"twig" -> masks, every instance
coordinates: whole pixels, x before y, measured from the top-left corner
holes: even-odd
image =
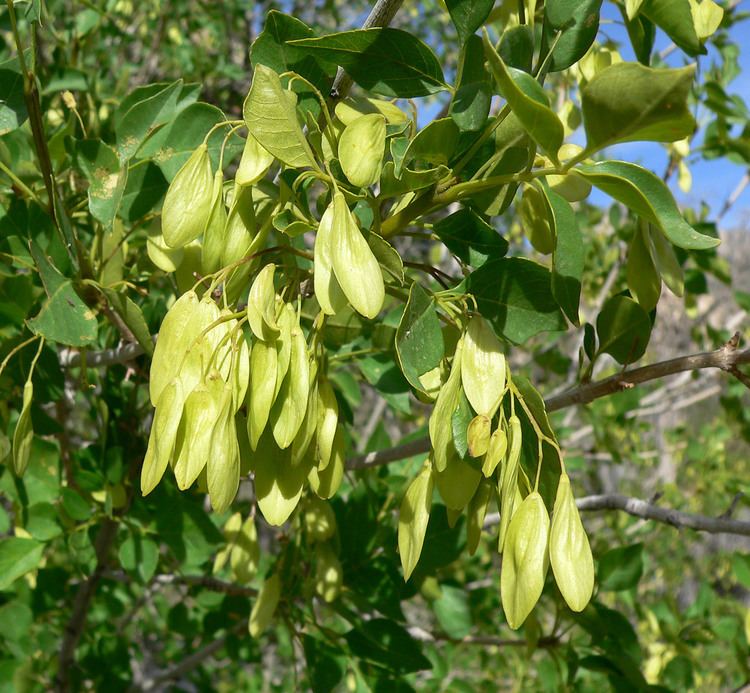
[[[55,689],[62,692],[70,690],[69,672],[74,659],[75,650],[83,632],[89,607],[97,586],[106,568],[109,551],[115,539],[119,525],[119,521],[107,518],[103,523],[95,541],[95,550],[97,561],[94,571],[81,585],[74,599],[71,617],[64,630],[62,644],[60,649],[58,669],[55,679]]]
[[[646,366],[612,376],[596,382],[581,385],[569,391],[549,398],[545,401],[546,409],[550,412],[576,405],[584,404],[646,382],[682,372],[711,368],[717,368],[730,373],[741,364],[750,363],[750,350],[737,351],[739,337],[737,333],[729,342],[717,350],[680,357]],[[388,463],[430,451],[430,438],[423,438],[397,447],[353,457],[346,462],[349,469],[363,469]]]
[[[403,0],[378,0],[363,24],[362,29],[381,27],[385,27],[390,23],[403,2]],[[336,100],[344,99],[348,93],[353,83],[351,77],[341,68],[339,68],[333,83],[330,94],[331,99]]]
[[[527,639],[512,639],[502,638],[495,636],[471,635],[460,638],[453,638],[445,634],[429,632],[417,626],[412,626],[406,629],[412,638],[419,641],[432,643],[437,642],[448,642],[459,645],[463,644],[500,647],[522,647],[530,645]],[[539,639],[536,643],[538,647],[545,648],[553,647],[560,644],[559,638],[553,636],[547,636]]]
[[[638,518],[664,523],[679,529],[687,528],[710,533],[725,533],[746,536],[750,536],[750,522],[730,519],[724,515],[717,517],[712,517],[684,512],[669,508],[660,507],[651,502],[636,498],[617,494],[603,494],[583,497],[576,501],[578,509],[582,511],[619,510]],[[499,523],[500,517],[499,512],[487,516],[484,523],[484,528],[489,528]]]
[[[106,366],[125,363],[143,354],[144,350],[137,342],[123,344],[114,348],[93,352],[87,352],[86,357],[86,366],[90,368],[102,366]],[[61,367],[66,368],[76,367],[82,365],[82,352],[76,349],[64,348],[59,353],[59,360]]]
[[[255,597],[258,595],[258,590],[228,582],[208,576],[191,576],[164,574],[153,577],[153,583],[159,585],[182,584],[192,586],[198,586],[213,591],[236,596]]]
[[[225,633],[225,635],[210,643],[153,678],[145,681],[141,684],[138,690],[147,691],[153,690],[170,681],[174,680],[198,667],[207,659],[222,648],[223,648],[229,638],[238,634],[247,627],[245,622],[239,622]],[[136,690],[134,687],[130,690]]]

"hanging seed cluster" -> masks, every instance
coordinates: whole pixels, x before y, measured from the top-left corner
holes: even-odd
[[[311,117],[304,132],[298,119],[295,96],[271,69],[258,65],[244,109],[244,121],[223,124],[248,131],[234,182],[224,182],[221,162],[215,171],[207,143],[195,149],[171,182],[163,207],[161,232],[149,238],[148,254],[161,269],[174,273],[183,292],[168,311],[160,330],[152,361],[149,392],[155,411],[141,478],[142,494],[151,493],[170,466],[179,489],[203,488],[218,513],[228,509],[237,495],[240,479],[251,474],[258,508],[269,525],[282,526],[300,504],[299,523],[316,549],[314,592],[325,601],[334,601],[342,586],[342,571],[333,542],[335,520],[327,500],[337,493],[344,473],[345,440],[323,340],[328,318],[349,308],[370,321],[381,313],[389,287],[399,285],[392,263],[402,266],[397,252],[372,229],[364,233],[353,206],[374,199],[368,191],[383,176],[388,133],[410,127],[406,116],[391,103],[366,99],[339,104],[334,122],[321,99],[326,125],[322,131]],[[462,331],[450,364],[434,370],[430,392],[436,398],[428,424],[432,453],[404,494],[397,537],[406,580],[414,571],[423,547],[435,487],[447,508],[451,522],[467,512],[469,552],[476,552],[489,506],[496,502],[500,510],[499,549],[503,556],[501,596],[509,625],[519,628],[539,598],[550,564],[561,593],[572,609],[582,610],[592,595],[594,574],[590,549],[559,454],[557,458],[558,488],[551,519],[539,489],[543,442],[560,453],[553,435],[544,428],[511,378],[502,345],[487,320],[467,309],[471,296],[447,298],[448,317]],[[226,548],[216,557],[216,571],[228,564],[236,580],[244,583],[256,573],[259,556],[255,519],[234,514],[225,525]],[[265,581],[250,617],[250,631],[255,636],[269,624],[283,589],[277,571]],[[522,461],[524,436],[538,453],[535,476]],[[284,257],[303,256],[306,263],[273,264],[270,250]],[[278,163],[277,185],[270,184],[265,174]],[[311,253],[297,241],[304,234],[314,239]],[[307,206],[312,194],[316,197],[317,212]],[[315,304],[312,319],[301,306]]]

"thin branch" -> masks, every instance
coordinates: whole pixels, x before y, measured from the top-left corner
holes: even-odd
[[[362,29],[381,27],[385,27],[390,23],[403,2],[403,0],[378,0],[363,24]],[[332,99],[338,101],[346,97],[353,83],[351,77],[341,68],[339,68],[333,83],[330,94]]]
[[[686,528],[709,533],[724,533],[745,536],[750,536],[750,522],[731,519],[724,514],[718,517],[712,517],[684,512],[669,508],[659,507],[653,503],[636,498],[617,494],[604,494],[582,497],[575,502],[580,511],[619,510],[638,518],[667,524],[679,529]],[[499,512],[487,516],[484,523],[484,528],[489,528],[498,524],[500,520]]]
[[[741,364],[750,363],[750,350],[737,351],[739,336],[737,333],[729,342],[717,350],[680,357],[617,374],[599,381],[581,385],[567,392],[545,399],[546,410],[550,412],[576,405],[589,403],[599,398],[607,396],[649,381],[655,380],[686,371],[715,368],[731,373]],[[352,469],[363,469],[388,463],[428,452],[430,448],[429,438],[424,438],[389,449],[356,456],[347,461],[347,468]]]
[[[462,644],[499,647],[526,647],[530,643],[525,639],[510,639],[493,636],[478,635],[474,636],[469,635],[462,638],[453,638],[445,634],[429,632],[417,626],[412,626],[407,629],[412,638],[421,642],[448,642],[459,645]],[[538,647],[545,648],[553,647],[560,644],[559,638],[552,636],[547,636],[539,639],[536,643]]]
[[[86,356],[85,360],[86,366],[91,368],[126,363],[145,353],[143,349],[136,341],[130,343],[122,344],[117,347],[100,351],[90,352],[86,352]],[[77,349],[65,348],[59,352],[59,360],[61,367],[66,368],[76,367],[82,365],[82,351]]]
[[[70,690],[69,672],[74,660],[75,650],[83,632],[89,607],[97,586],[105,571],[109,552],[116,538],[119,522],[108,517],[103,523],[95,541],[95,550],[97,561],[94,571],[81,585],[74,599],[71,616],[64,630],[62,643],[59,655],[58,671],[55,677],[55,690],[62,692]]]
[[[180,677],[198,667],[207,659],[224,647],[229,638],[239,634],[247,627],[246,622],[240,622],[227,631],[225,635],[213,641],[153,678],[144,681],[137,690],[148,691],[156,689],[163,685]]]
[[[236,596],[253,597],[257,597],[259,590],[228,582],[208,576],[190,576],[166,574],[154,576],[153,583],[162,586],[162,585],[179,584],[202,587],[209,590]]]

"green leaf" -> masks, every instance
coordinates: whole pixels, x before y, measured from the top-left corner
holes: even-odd
[[[619,161],[606,161],[590,165],[580,165],[574,169],[596,186],[660,229],[671,243],[685,249],[706,249],[714,247],[720,243],[719,239],[701,234],[691,227],[683,218],[669,190],[661,179],[651,172],[635,164]]]
[[[7,69],[0,69],[0,137],[20,127],[26,120],[28,116],[25,103],[22,73]]]
[[[631,293],[646,311],[650,311],[657,305],[661,292],[661,278],[656,268],[655,262],[651,252],[647,229],[643,229],[643,224],[639,223],[635,230],[628,249],[626,273],[628,287]]]
[[[395,349],[399,364],[404,375],[410,384],[416,389],[423,392],[427,389],[418,378],[438,367],[444,355],[444,341],[434,302],[416,280],[412,285],[395,337]]]
[[[371,662],[379,666],[398,673],[408,673],[432,668],[431,662],[422,654],[420,645],[413,639],[405,629],[393,621],[381,618],[374,618],[361,624],[361,626],[346,633],[345,638],[354,656],[360,659]]]
[[[475,132],[485,125],[490,109],[492,93],[490,77],[485,67],[483,47],[480,37],[472,35],[465,44],[461,53],[456,82],[456,89],[450,104],[449,111],[450,116],[461,131]]]
[[[619,591],[631,589],[637,585],[643,573],[643,544],[638,543],[625,547],[620,547],[609,550],[599,560],[597,575],[600,589],[610,591]]]
[[[314,37],[313,30],[297,18],[273,9],[267,16],[263,30],[252,45],[250,53],[252,65],[263,64],[279,74],[291,71],[305,78],[322,92],[328,91],[330,81],[328,74],[335,74],[335,65],[321,64],[303,49],[288,43],[291,41]]]
[[[126,295],[111,288],[103,288],[101,289],[111,306],[130,330],[140,346],[144,349],[144,352],[150,356],[153,354],[154,347],[150,332],[140,307],[135,303]]]
[[[177,80],[144,99],[135,103],[124,114],[116,125],[117,152],[122,161],[130,159],[136,152],[146,138],[160,126],[169,121],[175,114],[184,86],[182,80]]]
[[[560,31],[560,36],[557,40],[549,65],[549,71],[558,71],[566,69],[574,64],[584,56],[596,38],[599,26],[599,16],[602,0],[548,0],[545,4],[544,34],[548,46],[552,44]]]
[[[453,254],[466,264],[477,269],[490,260],[503,257],[508,252],[508,242],[489,224],[480,215],[468,208],[464,208],[434,223],[433,231]]]
[[[691,135],[697,126],[688,106],[687,100],[695,73],[695,66],[674,69],[668,68],[655,69],[636,63],[617,63],[602,70],[584,87],[581,94],[582,110],[587,139],[587,152],[594,152],[617,142],[636,141],[674,142]]]
[[[492,259],[466,278],[465,289],[476,297],[481,314],[492,322],[497,334],[512,342],[519,344],[544,331],[560,331],[565,329],[565,320],[551,290],[551,276],[549,270],[530,260],[519,258]]]
[[[639,304],[625,296],[619,295],[608,299],[597,318],[596,329],[599,341],[598,353],[608,353],[623,365],[635,362],[642,357],[649,341],[652,325],[649,315]]]
[[[355,82],[368,91],[388,97],[410,98],[429,95],[446,89],[441,64],[428,46],[408,32],[391,28],[371,28],[337,33],[322,37],[290,41],[291,45],[299,47],[319,58],[335,63],[345,69]]]
[[[567,200],[544,185],[542,190],[546,197],[551,213],[551,220],[554,227],[555,247],[553,252],[552,293],[567,317],[575,325],[579,325],[579,306],[581,290],[581,278],[583,273],[586,248],[573,209]]]
[[[458,144],[459,134],[459,129],[452,118],[440,118],[432,121],[416,135],[407,148],[402,161],[402,166],[406,166],[413,161],[420,161],[435,165],[447,164],[452,157]]]
[[[205,136],[214,125],[226,120],[224,113],[220,109],[205,103],[195,103],[184,109],[171,121],[149,138],[137,152],[138,158],[150,158],[158,165],[167,181],[171,181],[196,148],[203,142]],[[213,167],[217,167],[222,144],[229,128],[218,128],[209,136],[208,147]],[[236,133],[228,140],[225,155],[225,164],[244,147],[244,142]]]
[[[32,242],[31,251],[45,287],[48,298],[37,316],[27,321],[28,326],[34,333],[42,335],[46,339],[71,346],[87,346],[96,341],[98,328],[95,314],[86,306],[74,290],[72,282],[61,274],[51,263],[49,259],[36,243]]]
[[[118,555],[122,569],[140,578],[143,583],[148,582],[154,574],[158,564],[159,554],[159,548],[156,542],[149,538],[138,534],[130,534],[119,547]]]
[[[640,13],[666,32],[676,45],[691,56],[695,56],[707,53],[696,32],[689,0],[645,0],[640,8]]]
[[[492,45],[485,30],[483,38],[486,56],[492,73],[499,86],[500,92],[526,131],[553,161],[558,162],[557,153],[562,143],[564,135],[564,127],[557,115],[550,109],[548,98],[544,90],[531,75],[513,68],[507,68],[502,59]]]
[[[406,168],[401,169],[400,176],[396,177],[393,161],[387,161],[384,166],[381,178],[380,196],[384,198],[391,197],[404,193],[417,191],[431,186],[446,176],[451,170],[442,165],[426,170],[416,171]]]
[[[252,85],[243,107],[244,118],[249,130],[262,146],[282,162],[293,168],[308,166],[318,169],[314,156],[301,128],[293,102],[294,94],[283,89],[278,76],[274,71],[263,65],[258,65],[255,69]]]
[[[465,44],[485,22],[494,4],[494,0],[446,0],[446,5],[456,29],[461,43]]]
[[[636,57],[640,63],[648,66],[650,62],[651,52],[653,49],[655,38],[655,27],[653,23],[644,16],[639,15],[629,20],[625,7],[620,6],[621,13]]]
[[[0,539],[0,590],[5,590],[17,579],[37,567],[41,560],[43,552],[43,544],[31,539],[16,537]]]
[[[108,229],[112,226],[120,205],[128,176],[127,167],[121,167],[117,152],[100,140],[91,139],[78,141],[69,140],[71,152],[76,168],[85,176],[89,184],[88,191],[89,208],[92,215]]]
[[[534,54],[534,33],[532,27],[525,24],[505,29],[502,35],[497,49],[498,53],[507,67],[511,67],[529,73],[531,73]]]
[[[452,638],[459,640],[469,634],[473,627],[468,594],[466,589],[449,585],[441,585],[440,589],[441,595],[432,605],[439,624],[445,633]]]

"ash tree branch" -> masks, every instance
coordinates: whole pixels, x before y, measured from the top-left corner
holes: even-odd
[[[617,494],[603,494],[583,497],[576,501],[577,507],[582,511],[618,510],[642,519],[654,521],[670,525],[678,529],[686,528],[709,533],[721,533],[750,536],[750,522],[732,519],[728,517],[729,511],[718,517],[713,517],[689,513],[659,506],[644,500]],[[489,528],[498,524],[500,520],[499,512],[487,516],[484,523],[484,528]]]
[[[731,374],[750,387],[750,378],[739,371],[738,365],[750,363],[750,349],[738,351],[739,334],[735,334],[731,340],[721,347],[713,351],[678,357],[621,373],[595,382],[580,385],[568,391],[551,397],[544,401],[548,412],[560,410],[571,406],[586,404],[598,399],[644,383],[687,371],[716,368]],[[430,451],[430,442],[427,437],[389,449],[356,456],[347,461],[347,468],[355,470],[378,466]]]

